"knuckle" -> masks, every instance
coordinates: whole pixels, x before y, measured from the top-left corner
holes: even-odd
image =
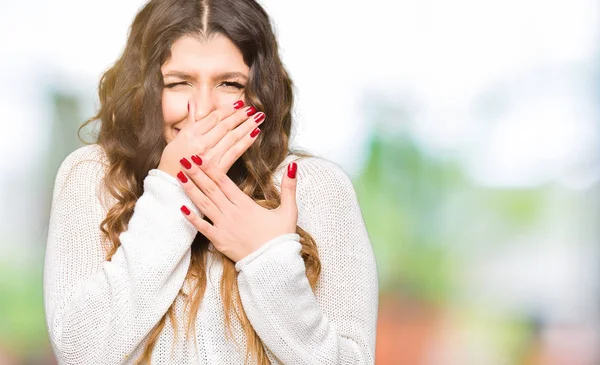
[[[236,154],[236,155],[240,156],[247,150],[251,147],[255,139],[250,140],[244,139],[236,146],[234,150]]]
[[[202,154],[202,163],[200,167],[203,171],[204,171],[207,165],[208,164],[212,161],[214,160],[214,155],[213,151],[215,150],[209,150]]]
[[[236,129],[233,133],[232,132],[231,138],[233,141],[235,143],[239,141],[246,135],[245,131]]]
[[[202,131],[202,123],[193,123],[181,130],[180,133],[186,130],[190,138],[202,138],[200,137],[204,134]]]
[[[241,154],[240,153],[241,148],[237,145],[233,147],[225,154],[226,155],[222,158],[228,161],[235,160],[237,160]],[[226,171],[228,170],[224,170],[222,171]]]
[[[200,222],[199,223],[200,219],[196,214],[190,214],[188,217],[188,218],[193,225],[197,228],[201,227]]]
[[[214,196],[218,189],[218,187],[217,186],[213,184],[209,184],[205,189],[206,191],[206,195],[213,196]]]
[[[198,208],[203,212],[207,212],[210,208],[210,202],[208,198],[204,196],[200,196],[198,199]]]
[[[228,181],[229,179],[227,175],[223,173],[219,173],[217,178],[217,182],[220,186],[224,186]]]
[[[229,132],[233,131],[236,125],[236,123],[230,122],[226,123],[225,122],[225,127],[227,132]]]
[[[233,161],[237,160],[237,156],[235,156],[229,152],[228,153],[224,155],[222,159],[221,159],[218,167],[222,172],[229,171],[229,170],[233,164],[232,160]]]
[[[188,189],[191,189],[196,188],[196,181],[199,181],[199,177],[198,170],[193,168],[192,169],[187,171],[188,176],[191,178],[192,182],[191,184],[188,184]]]
[[[204,117],[204,122],[218,122],[220,119],[220,115],[218,110],[214,110]]]
[[[236,129],[228,136],[229,141],[233,144],[237,143],[243,136],[243,133],[242,133]]]
[[[232,130],[233,128],[233,123],[231,122],[231,118],[227,118],[219,121],[221,122],[217,124],[219,125],[218,126],[223,129],[225,133]]]
[[[223,136],[214,150],[216,151],[218,151],[214,153],[222,153],[222,151],[232,144],[232,139],[231,134],[225,134],[227,135]]]
[[[189,197],[192,192],[193,194],[194,189],[194,184],[193,182],[188,180],[188,182],[184,184],[182,184],[184,190],[187,194]]]
[[[197,154],[202,155],[206,154],[207,153],[207,149],[206,145],[202,144],[204,145],[199,146],[197,149]]]
[[[215,157],[209,154],[208,153],[205,159],[203,159],[203,163],[201,167],[202,167],[204,171],[210,171],[213,167],[215,164]]]

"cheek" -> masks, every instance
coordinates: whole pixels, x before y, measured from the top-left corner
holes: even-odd
[[[164,91],[162,98],[162,108],[164,119],[164,124],[173,124],[179,122],[187,117],[187,102],[188,98],[184,95],[172,92]]]

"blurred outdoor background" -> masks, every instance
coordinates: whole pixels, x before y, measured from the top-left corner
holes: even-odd
[[[377,364],[442,365],[600,365],[600,229],[600,2],[589,0],[439,0],[303,1],[261,0],[275,23],[283,59],[295,83],[297,90],[295,144],[339,164],[353,179],[377,258],[381,292],[377,344]],[[0,105],[2,133],[0,164],[0,365],[54,364],[45,326],[42,291],[43,262],[51,195],[57,168],[66,155],[81,145],[76,136],[77,128],[97,110],[97,80],[123,50],[129,24],[144,1],[0,1]]]

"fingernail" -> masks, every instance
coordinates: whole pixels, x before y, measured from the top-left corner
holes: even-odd
[[[254,117],[256,123],[260,123],[265,118],[265,114],[261,112],[257,114]]]
[[[191,158],[196,165],[201,166],[202,164],[202,159],[198,156],[197,155],[193,155],[192,157],[191,155]]]
[[[296,177],[297,168],[297,164],[294,162],[292,162],[292,163],[288,165],[288,177],[293,179],[294,178]]]
[[[237,101],[233,104],[235,110],[241,109],[244,105],[244,102],[241,100],[239,100]]]
[[[180,171],[177,175],[178,179],[183,183],[185,183],[189,180],[188,179],[183,172]]]
[[[180,162],[186,169],[190,169],[192,166],[191,164],[186,158],[182,158],[180,161]]]
[[[188,100],[187,109],[189,113],[190,110],[190,103]]]
[[[251,116],[255,114],[256,112],[256,108],[255,110],[254,106],[251,106],[246,110],[247,116]]]
[[[186,216],[190,214],[190,210],[184,205],[182,205],[180,209],[181,209],[181,210]]]
[[[260,129],[258,128],[256,128],[252,131],[250,136],[253,138],[257,136],[260,132]]]

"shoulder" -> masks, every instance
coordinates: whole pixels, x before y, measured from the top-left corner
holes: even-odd
[[[305,158],[300,158],[294,161],[298,164],[298,183],[302,180],[317,184],[324,187],[331,188],[338,186],[348,187],[348,185],[351,185],[351,180],[344,170],[337,164],[332,161],[319,157],[309,157]]]
[[[61,168],[63,169],[76,166],[79,164],[88,162],[89,163],[103,165],[108,163],[107,157],[102,147],[98,144],[91,144],[80,147],[73,151],[65,158],[61,164]]]
[[[337,164],[325,158],[313,156],[309,157],[303,157],[291,154],[281,163],[277,176],[277,180],[280,184],[282,175],[286,170],[288,164],[292,162],[296,162],[298,166],[297,173],[297,193],[299,199],[307,199],[316,202],[325,202],[334,200],[338,200],[345,197],[352,200],[356,198],[354,187],[348,174]]]
[[[70,153],[61,163],[56,176],[54,193],[55,197],[62,192],[65,186],[71,186],[84,189],[98,186],[109,164],[105,153],[102,147],[97,144],[91,144],[79,148]]]

